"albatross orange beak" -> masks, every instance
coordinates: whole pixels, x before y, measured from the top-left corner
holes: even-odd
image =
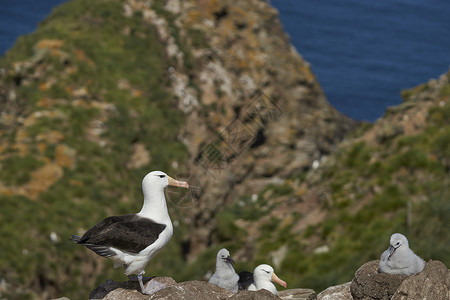
[[[287,283],[279,278],[275,273],[273,273],[271,279],[272,281],[277,283],[284,287],[285,288],[287,287]]]
[[[187,182],[181,181],[176,180],[169,176],[168,177],[168,181],[170,186],[174,186],[186,188],[186,189],[189,188],[189,184]]]

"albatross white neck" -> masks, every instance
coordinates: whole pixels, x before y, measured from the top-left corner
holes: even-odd
[[[176,180],[164,173],[159,171],[154,171],[147,174],[142,181],[142,187],[144,198],[144,203],[142,209],[137,215],[141,217],[147,218],[159,223],[168,225],[171,221],[169,216],[164,192],[164,188],[169,185],[178,187],[189,188],[189,184],[186,182]]]
[[[144,202],[143,206],[141,210],[138,214],[140,217],[144,217],[152,220],[159,223],[165,223],[169,220],[170,221],[163,187],[159,188],[153,189],[147,189],[143,188],[144,198]]]

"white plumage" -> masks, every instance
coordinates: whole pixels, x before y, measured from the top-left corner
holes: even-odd
[[[391,236],[390,241],[390,247],[382,253],[380,260],[379,267],[379,272],[382,273],[396,274],[407,275],[412,275],[418,273],[422,271],[425,265],[424,260],[418,256],[409,248],[409,244],[407,238],[403,235],[399,233],[396,233]]]
[[[147,174],[142,181],[142,186],[144,198],[144,203],[140,213],[120,216],[113,216],[104,219],[86,232],[82,237],[74,235],[71,236],[73,241],[88,248],[101,256],[112,259],[115,267],[123,266],[125,270],[125,275],[137,274],[142,293],[145,292],[142,280],[142,276],[145,272],[144,270],[149,261],[168,243],[172,236],[173,232],[173,226],[168,211],[164,193],[164,189],[167,185],[189,188],[188,182],[177,181],[160,171],[154,171]]]
[[[216,269],[214,273],[209,280],[209,282],[225,289],[229,290],[230,292],[237,293],[238,289],[238,285],[239,275],[235,271],[233,267],[234,262],[231,257],[229,251],[224,248],[219,250],[216,258]]]
[[[265,289],[278,296],[278,292],[275,286],[272,282],[276,282],[286,288],[287,286],[286,282],[280,279],[274,272],[273,268],[269,265],[265,264],[261,264],[255,268],[253,274],[253,278],[254,282],[247,289],[251,291],[256,291],[261,289]]]

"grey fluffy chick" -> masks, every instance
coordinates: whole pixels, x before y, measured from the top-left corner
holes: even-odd
[[[391,236],[390,241],[390,247],[382,253],[380,260],[378,272],[383,273],[394,274],[407,275],[411,275],[416,274],[422,271],[425,265],[424,260],[418,256],[409,248],[409,244],[407,238],[403,235],[399,233],[396,233]]]
[[[218,251],[216,262],[216,271],[209,280],[209,283],[211,283],[228,290],[233,293],[238,293],[238,285],[239,275],[235,271],[233,266],[234,262],[231,257],[229,251],[224,248]]]

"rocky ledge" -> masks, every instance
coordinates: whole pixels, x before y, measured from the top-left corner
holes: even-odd
[[[145,289],[151,293],[150,295],[145,295],[139,292],[139,285],[137,281],[132,281],[120,282],[109,280],[92,291],[88,299],[120,300],[118,299],[139,300],[150,300],[157,299],[174,300],[178,299],[197,300],[204,299],[215,300],[228,299],[232,300],[267,299],[283,299],[312,300],[317,299],[316,294],[313,289],[291,289],[279,292],[279,297],[265,290],[255,291],[244,291],[234,294],[222,288],[204,281],[189,281],[178,283],[174,281],[171,277],[148,277],[144,279],[145,285]]]
[[[236,300],[259,299],[328,300],[350,300],[354,299],[369,300],[410,300],[423,299],[446,300],[450,299],[450,272],[442,262],[434,260],[428,261],[423,271],[418,274],[411,276],[394,275],[378,273],[378,259],[365,264],[358,269],[352,282],[348,282],[341,285],[330,287],[317,295],[314,290],[301,288],[283,290],[279,292],[279,297],[265,290],[255,291],[242,291],[236,294],[204,281],[189,281],[177,283],[172,277],[148,277],[144,279],[146,289],[151,295],[145,295],[139,292],[139,285],[137,281],[130,281],[120,282],[109,280],[92,291],[88,299],[119,300],[117,299],[143,300],[163,299],[167,300],[184,299],[190,300],[205,299],[216,300],[225,299]]]
[[[443,300],[450,299],[450,272],[442,262],[435,260],[429,260],[422,272],[412,276],[384,274],[377,273],[379,260],[375,260],[365,264],[357,271],[351,284],[350,289],[353,299],[373,300],[397,300],[430,299],[441,299]]]

